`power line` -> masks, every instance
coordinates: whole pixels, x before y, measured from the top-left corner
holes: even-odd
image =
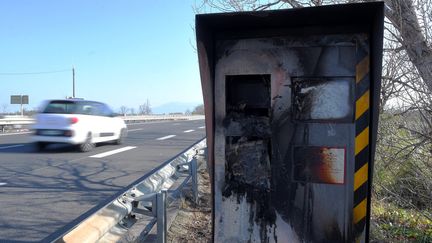
[[[0,73],[0,75],[18,75],[34,75],[45,74],[58,73],[65,72],[69,72],[72,70],[70,69],[66,69],[62,70],[56,70],[50,71],[34,72],[22,72],[6,73]]]

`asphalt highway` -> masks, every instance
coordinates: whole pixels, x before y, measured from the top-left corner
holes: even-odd
[[[127,137],[122,145],[105,144],[99,145],[91,151],[86,153],[78,152],[73,146],[59,145],[53,145],[41,152],[37,152],[31,142],[29,133],[9,134],[0,134],[0,242],[6,241],[15,242],[38,242],[52,234],[92,208],[100,204],[119,191],[151,170],[193,144],[205,136],[204,120],[193,120],[191,121],[174,121],[156,122],[128,125],[129,132]]]

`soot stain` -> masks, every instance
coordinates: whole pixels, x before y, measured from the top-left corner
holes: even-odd
[[[235,196],[239,204],[242,198],[246,198],[247,203],[250,204],[251,212],[249,220],[251,224],[256,223],[260,228],[260,237],[263,243],[269,241],[267,226],[274,226],[276,219],[276,212],[272,204],[271,195],[270,179],[271,175],[270,166],[270,143],[269,139],[265,139],[254,137],[227,137],[226,146],[226,162],[225,185],[223,192],[223,197],[230,197]]]

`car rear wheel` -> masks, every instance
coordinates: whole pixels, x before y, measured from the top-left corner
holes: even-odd
[[[116,139],[114,143],[117,145],[119,145],[123,143],[124,141],[124,139],[127,135],[127,129],[123,128],[124,129],[121,129],[118,139]]]
[[[36,151],[41,151],[45,149],[48,144],[49,143],[43,142],[35,142],[34,146],[35,146]]]
[[[82,152],[86,152],[91,151],[94,147],[95,146],[93,142],[92,144],[92,137],[91,133],[88,133],[87,137],[84,143],[83,143],[79,145],[79,150]]]

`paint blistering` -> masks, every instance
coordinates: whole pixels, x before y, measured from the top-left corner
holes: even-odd
[[[317,146],[299,146],[294,148],[294,179],[298,181],[319,183],[338,184],[343,184],[345,176],[345,149],[343,148],[315,147]]]
[[[344,80],[300,80],[294,83],[294,87],[295,97],[294,101],[295,109],[295,118],[299,120],[338,120],[350,117],[352,111],[350,85],[350,79]]]

